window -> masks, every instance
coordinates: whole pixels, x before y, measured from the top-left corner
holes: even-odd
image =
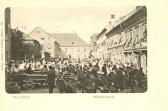
[[[123,40],[121,39],[124,37],[120,36],[119,41],[119,43],[117,44],[122,45]]]
[[[126,42],[126,34],[123,32],[121,35],[120,41],[120,45],[124,45]]]
[[[67,52],[67,48],[65,48],[65,52]]]
[[[133,35],[134,33],[134,39],[133,37],[134,41],[133,39],[133,44],[136,44],[138,42],[139,36],[139,27],[137,27],[134,29],[133,33],[134,31]]]
[[[84,52],[86,52],[86,48],[84,48]]]
[[[116,40],[119,38],[115,38],[114,41],[113,45],[116,46],[118,41]]]
[[[141,36],[142,40],[144,38],[146,38],[147,32],[147,26],[148,25],[144,24],[143,23],[141,32],[142,34],[142,38]]]
[[[105,46],[106,43],[105,40],[102,42],[102,46]]]
[[[113,40],[112,38],[110,45],[111,46],[113,46]]]
[[[80,52],[80,48],[77,48],[77,52]]]
[[[132,42],[132,30],[131,30],[127,32],[127,41],[126,45],[130,45]]]

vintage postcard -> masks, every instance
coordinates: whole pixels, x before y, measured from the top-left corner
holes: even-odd
[[[108,100],[115,104],[114,108],[118,109],[116,103],[113,101],[120,101],[127,106],[124,110],[126,110],[130,101],[132,105],[135,100],[140,102],[137,104],[143,104],[144,108],[136,109],[139,111],[144,109],[153,99],[149,96],[152,90],[150,78],[152,75],[151,62],[153,59],[154,55],[151,57],[154,46],[152,45],[158,40],[151,37],[153,28],[152,25],[157,18],[152,18],[154,14],[152,6],[145,3],[131,3],[116,2],[116,5],[107,4],[103,5],[105,1],[88,3],[82,2],[68,2],[72,5],[63,5],[64,2],[45,2],[47,3],[51,3],[52,5],[34,5],[36,2],[31,5],[23,5],[22,1],[20,5],[3,5],[1,13],[2,13],[1,26],[1,62],[0,66],[2,74],[0,75],[1,85],[2,101],[8,98],[3,107],[2,106],[2,111],[7,111],[11,109],[4,106],[9,101],[26,101],[26,103],[30,103],[36,98],[36,103],[43,107],[44,103],[38,98],[45,99],[52,104],[61,102],[62,104],[58,106],[58,110],[62,110],[67,109],[60,107],[64,104],[68,104],[70,106],[81,99],[81,104],[77,103],[76,108],[81,107],[82,104],[88,104],[97,101]],[[24,102],[21,109],[30,110],[25,108]],[[132,109],[138,107],[137,105],[133,105]],[[71,103],[67,103],[67,99],[68,100],[72,100]],[[151,100],[142,100],[150,97]],[[42,110],[49,109],[45,106]],[[134,101],[128,99],[131,97]],[[53,5],[53,3],[57,3],[57,5]],[[71,4],[76,3],[75,6]],[[35,108],[37,111],[38,107]],[[107,101],[105,103],[109,104]]]
[[[119,6],[117,7],[75,7],[47,8],[39,7],[41,8],[33,7],[7,7],[5,10],[5,74],[6,92],[9,93],[144,93],[147,89],[147,6]]]

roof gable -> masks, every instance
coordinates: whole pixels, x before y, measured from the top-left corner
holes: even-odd
[[[42,38],[49,37],[49,34],[44,30],[40,27],[36,27],[33,31],[28,34],[30,37],[35,38]]]
[[[48,33],[41,28],[40,27],[36,27],[33,31],[28,34],[28,36],[31,38],[35,38],[33,39],[39,40],[43,38],[45,38],[43,39],[47,38],[51,41],[55,41],[59,44],[61,45],[59,46],[66,47],[72,47],[76,46],[87,47],[90,45],[88,44],[83,40],[75,33]]]
[[[89,46],[86,42],[79,37],[76,33],[54,33],[50,34],[51,36],[52,37],[56,40],[54,41],[57,41],[60,45],[61,46],[67,46],[71,47],[76,46]]]

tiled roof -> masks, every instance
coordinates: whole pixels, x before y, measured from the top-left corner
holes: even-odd
[[[49,37],[51,41],[55,41],[61,46],[69,46],[67,47],[76,46],[89,46],[89,44],[88,44],[83,40],[75,33],[48,33],[40,27],[36,27],[32,32],[30,32],[28,36],[30,36],[30,37],[35,39],[38,38],[44,38],[48,37],[47,38]]]
[[[76,33],[53,33],[49,35],[54,38],[56,42],[57,41],[60,45],[61,46],[70,46],[68,47],[75,46],[89,46],[86,42],[79,37]]]

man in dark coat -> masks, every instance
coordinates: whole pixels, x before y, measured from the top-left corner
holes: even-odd
[[[102,73],[103,71],[106,76],[107,74],[106,64],[103,64],[102,71]]]
[[[143,68],[139,68],[137,75],[137,78],[139,87],[143,88],[143,83],[142,80],[143,82],[144,73],[143,72]]]
[[[124,90],[122,89],[123,81],[123,74],[121,68],[121,66],[117,71],[116,77],[115,80],[115,85],[118,90]]]
[[[84,89],[86,92],[87,93],[96,93],[95,86],[94,76],[92,74],[88,73],[85,78],[84,81]]]
[[[129,85],[131,88],[132,89],[133,89],[136,83],[136,79],[137,71],[139,71],[135,68],[131,68],[131,71],[129,73]]]
[[[51,66],[50,65],[49,70],[47,77],[47,81],[49,90],[49,93],[53,93],[53,91],[55,83],[55,71],[53,67]]]
[[[58,87],[60,93],[64,93],[66,88],[66,85],[62,77],[61,77],[57,79],[56,84]]]
[[[74,80],[73,82],[73,80],[69,78],[66,82],[66,87],[65,92],[68,93],[76,93],[77,91],[76,92],[76,88],[75,84],[76,85]]]

